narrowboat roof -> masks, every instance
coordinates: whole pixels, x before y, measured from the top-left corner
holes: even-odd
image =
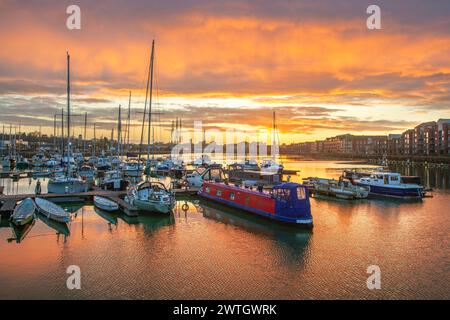
[[[286,182],[274,186],[273,189],[295,189],[300,186],[304,186],[296,183]]]

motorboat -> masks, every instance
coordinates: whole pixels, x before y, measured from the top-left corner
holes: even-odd
[[[193,172],[185,175],[184,180],[185,181],[184,185],[190,188],[200,188],[204,181],[216,180],[218,179],[221,181],[225,180],[226,177],[221,168],[212,166],[212,167],[205,168],[201,167],[197,169]]]
[[[89,188],[88,184],[83,180],[79,177],[73,177],[65,175],[61,176],[56,176],[51,178],[48,182],[48,193],[65,194],[87,192]]]
[[[90,166],[86,165],[83,165],[78,171],[78,175],[84,180],[91,181],[94,179],[95,175],[95,169]]]
[[[406,183],[401,183],[401,177],[400,173],[390,172],[385,172],[375,172],[368,177],[363,177],[354,181],[357,185],[371,188],[370,189],[370,194],[394,197],[407,198],[423,198],[425,194],[423,186],[418,184]]]
[[[368,197],[369,193],[369,188],[361,186],[354,185],[348,180],[341,178],[338,180],[332,179],[309,177],[311,178],[304,179],[303,182],[309,189],[311,193],[330,196],[343,199],[363,199]]]
[[[98,158],[97,161],[96,169],[99,171],[108,171],[112,169],[108,159],[107,157],[102,156]]]
[[[143,166],[137,161],[133,160],[126,163],[123,169],[124,174],[125,176],[134,177],[141,177],[143,169]]]
[[[47,160],[47,159],[43,153],[39,153],[34,155],[33,156],[31,160],[32,160],[32,166],[35,167],[43,167],[45,164]]]
[[[116,170],[107,171],[104,175],[104,176],[99,185],[100,187],[101,188],[105,190],[124,191],[126,190],[129,184],[129,181],[123,178],[121,171],[120,171],[116,169]]]
[[[282,172],[284,168],[283,165],[279,164],[275,161],[272,159],[266,159],[262,161],[261,166],[261,170],[265,172],[281,173]]]

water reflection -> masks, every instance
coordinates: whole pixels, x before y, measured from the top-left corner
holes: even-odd
[[[266,239],[268,238],[272,240],[275,248],[278,252],[276,256],[283,256],[283,260],[288,263],[295,262],[298,266],[306,264],[306,257],[308,256],[310,243],[313,232],[310,230],[299,229],[293,226],[285,225],[249,214],[245,213],[241,211],[218,204],[213,203],[203,200],[199,200],[197,208],[204,218],[210,219],[226,225],[231,225],[246,231],[246,232],[260,236]]]
[[[31,222],[23,226],[15,226],[17,225],[11,223],[10,225],[13,233],[13,237],[12,238],[8,238],[7,241],[10,242],[14,241],[17,243],[21,243],[25,238],[31,230],[35,224],[35,220],[32,220]]]
[[[96,207],[94,207],[94,211],[101,217],[107,221],[107,222],[112,224],[116,226],[118,221],[117,214],[105,211],[100,209]]]
[[[416,298],[447,298],[449,290],[446,280],[448,265],[448,234],[450,203],[449,182],[449,170],[418,166],[389,168],[405,175],[417,175],[422,176],[425,186],[435,188],[434,197],[418,201],[405,201],[393,198],[374,198],[352,201],[330,198],[312,198],[311,203],[315,225],[313,232],[288,227],[231,208],[190,197],[179,197],[173,215],[142,214],[138,217],[129,217],[120,212],[104,212],[87,203],[61,204],[66,210],[72,213],[72,221],[66,225],[50,221],[41,215],[28,230],[14,230],[5,216],[0,219],[0,298],[16,298],[99,299],[103,298],[184,299],[278,299],[389,298],[393,299]],[[291,177],[293,182],[308,176],[338,177],[344,168],[369,165],[321,161],[292,161],[285,165],[292,169],[301,169],[301,175]],[[366,289],[366,267],[372,264],[380,265],[385,275],[386,284],[382,290],[372,291]],[[67,266],[77,264],[85,271],[82,290],[66,290]],[[0,185],[8,185],[4,193],[33,193],[35,180],[25,178],[13,183],[10,179],[0,179]]]
[[[67,224],[55,221],[48,218],[44,215],[39,213],[37,216],[39,220],[55,231],[57,235],[63,235],[65,240],[70,234],[70,230]]]
[[[442,168],[438,168],[430,167],[422,165],[413,165],[407,166],[401,165],[389,165],[389,169],[393,171],[399,172],[403,175],[412,176],[417,176],[421,177],[423,185],[427,188],[440,189],[450,189],[450,170]]]

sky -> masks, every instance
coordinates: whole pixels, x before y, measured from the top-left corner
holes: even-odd
[[[93,136],[93,122],[97,127],[97,136],[110,136],[111,129],[116,126],[119,105],[123,106],[126,118],[129,94],[131,90],[132,141],[139,142],[151,43],[155,38],[155,80],[154,101],[155,139],[168,141],[172,119],[181,118],[185,129],[193,127],[194,121],[202,120],[204,129],[260,130],[272,127],[272,114],[275,110],[281,143],[311,141],[345,133],[376,135],[401,132],[422,122],[450,117],[450,0],[423,1],[419,0],[378,1],[352,0],[343,1],[263,0],[168,0],[162,1],[140,0],[77,1],[53,0],[34,0],[22,1],[0,0],[0,125],[20,127],[21,131],[34,131],[41,127],[43,133],[52,134],[54,114],[66,107],[66,51],[71,55],[71,82],[73,114],[88,114],[88,138]],[[81,30],[69,30],[66,26],[66,8],[74,3],[81,8]],[[368,30],[366,9],[371,3],[381,7],[381,30]],[[83,132],[83,117],[75,116],[73,120],[75,135]]]

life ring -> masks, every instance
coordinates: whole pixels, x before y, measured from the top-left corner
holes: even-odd
[[[189,205],[186,203],[185,202],[182,206],[182,208],[181,208],[183,212],[187,212],[189,209]]]

